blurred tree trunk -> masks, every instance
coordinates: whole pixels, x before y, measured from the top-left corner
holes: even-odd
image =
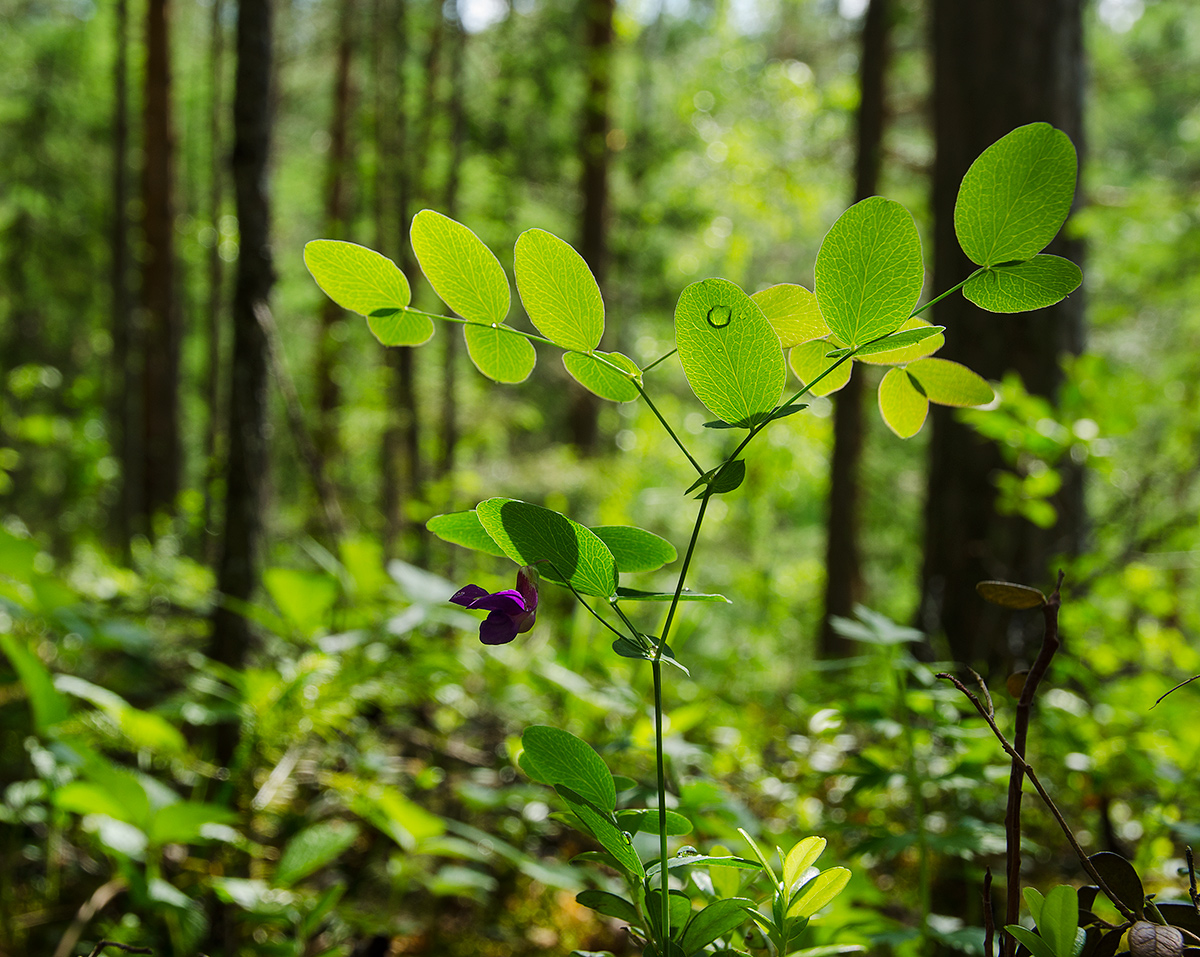
[[[272,44],[270,0],[239,0],[236,43],[237,57],[234,102],[234,139],[232,170],[241,239],[232,307],[233,345],[228,428],[229,446],[226,473],[226,507],[216,585],[223,599],[214,612],[209,657],[236,670],[242,667],[253,640],[248,620],[225,601],[246,602],[251,598],[259,577],[259,542],[262,526],[264,475],[267,465],[266,415],[267,345],[260,313],[266,309],[275,277],[269,241],[270,213],[266,179],[272,118],[270,108]],[[217,743],[217,761],[227,766],[237,744],[236,726],[222,726]]]
[[[346,170],[349,154],[349,124],[351,112],[351,67],[354,49],[355,13],[354,0],[338,0],[338,36],[330,130],[329,160],[326,177],[324,236],[333,239],[344,239],[346,230]],[[318,467],[323,477],[329,476],[331,465],[340,456],[340,443],[338,426],[340,395],[336,374],[340,351],[339,330],[344,322],[344,310],[327,297],[322,308],[315,370],[318,412],[314,441]]]
[[[447,112],[449,119],[449,162],[444,194],[444,212],[452,219],[457,219],[460,177],[465,145],[465,111],[464,106],[465,80],[464,69],[467,47],[467,37],[461,21],[461,6],[456,1],[453,6],[452,29],[451,79]],[[460,332],[456,329],[447,329],[444,338],[440,443],[441,448],[436,475],[437,479],[447,479],[454,471],[458,436],[457,413],[458,381],[457,375]],[[447,488],[446,493],[452,500],[454,491]],[[455,507],[447,502],[447,510]]]
[[[204,438],[203,523],[206,556],[215,563],[216,555],[207,555],[219,541],[215,535],[209,533],[214,517],[213,486],[220,472],[219,457],[222,381],[221,345],[224,285],[224,270],[220,250],[220,223],[224,192],[224,175],[223,166],[227,159],[222,134],[224,49],[223,0],[212,0],[210,27],[210,71],[211,93],[209,120],[210,159],[208,209],[208,218],[214,233],[207,257],[208,297],[207,310],[207,361],[205,389],[208,413]]]
[[[579,145],[581,167],[580,190],[582,202],[579,251],[604,291],[608,253],[607,240],[609,189],[609,102],[613,53],[615,0],[582,0],[585,23],[583,59],[585,86]],[[585,455],[595,452],[598,440],[598,423],[600,400],[590,392],[572,383],[572,397],[569,415],[569,426],[572,443]]]
[[[1035,121],[1050,121],[1082,147],[1082,0],[935,0],[933,10],[935,166],[934,187],[934,290],[943,291],[963,279],[972,268],[958,246],[953,226],[953,209],[961,177],[981,151],[1015,127]],[[1083,529],[1082,477],[1077,469],[1064,477],[1064,487],[1055,503],[1060,517],[1055,527],[1041,530],[1022,518],[995,514],[993,474],[1004,467],[996,447],[956,421],[952,410],[937,405],[931,410],[930,473],[925,517],[921,625],[930,634],[944,632],[956,660],[998,668],[1029,649],[1031,617],[1014,618],[977,598],[973,586],[982,579],[1007,579],[1044,587],[1050,580],[1049,560],[1056,554],[1077,552]],[[1060,357],[1082,350],[1084,301],[1078,291],[1058,306],[1008,317],[987,314],[956,294],[934,307],[933,321],[948,327],[947,345],[940,355],[965,364],[994,381],[1010,370],[1018,372],[1029,392],[1053,399],[1062,379]],[[1080,261],[1081,243],[1059,237],[1047,250]]]
[[[388,369],[388,418],[383,435],[381,463],[382,505],[385,518],[385,554],[395,556],[404,524],[402,510],[405,494],[411,494],[419,475],[419,441],[413,348],[398,347],[385,349],[385,359]],[[409,51],[408,0],[395,0],[395,10],[392,34],[394,38],[394,124],[388,137],[382,128],[379,150],[382,182],[391,177],[398,246],[396,255],[398,264],[410,281],[415,280],[415,267],[408,238],[412,189],[409,162],[410,135],[408,109],[407,68]]]
[[[831,463],[827,535],[824,615],[820,633],[819,652],[822,657],[847,656],[855,652],[855,644],[835,632],[831,625],[831,616],[850,617],[855,604],[862,600],[863,585],[859,541],[861,494],[860,468],[864,436],[863,407],[865,369],[858,368],[844,388],[834,395],[834,440]],[[885,80],[893,15],[891,0],[870,0],[861,28],[860,103],[857,116],[854,203],[877,193],[878,189],[885,116]]]
[[[142,266],[142,303],[144,318],[142,361],[142,433],[143,452],[141,509],[145,532],[153,533],[152,518],[158,511],[172,512],[179,489],[180,457],[178,394],[180,324],[175,286],[174,211],[173,179],[174,145],[171,114],[169,9],[166,0],[149,0],[146,17],[146,56],[144,110],[144,161],[142,183],[144,258]]]
[[[113,201],[111,278],[113,363],[114,373],[110,398],[110,418],[115,447],[120,465],[120,487],[113,522],[116,542],[124,558],[128,558],[130,540],[139,506],[138,502],[141,479],[140,433],[138,425],[138,371],[135,355],[134,317],[129,288],[129,192],[128,169],[129,113],[128,79],[128,0],[117,0],[115,22],[113,149]]]

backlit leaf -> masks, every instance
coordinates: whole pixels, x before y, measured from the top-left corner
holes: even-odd
[[[853,362],[849,359],[840,361],[825,357],[831,347],[827,340],[814,340],[796,346],[789,352],[789,366],[800,381],[807,385],[816,383],[810,390],[810,394],[817,396],[824,396],[843,388],[849,381],[852,371]],[[821,375],[832,368],[831,372],[822,379]]]
[[[788,918],[811,917],[837,897],[849,882],[852,873],[845,867],[834,867],[820,873],[803,887],[799,897],[788,909],[787,914]]]
[[[606,598],[615,595],[617,580],[617,565],[612,553],[595,533],[555,511],[513,499],[493,498],[478,504],[476,511],[483,527],[509,558],[521,565],[536,565],[542,577],[551,581],[566,582],[583,594]]]
[[[990,385],[980,376],[961,364],[937,358],[926,358],[909,363],[906,368],[910,376],[918,382],[928,400],[937,404],[964,407],[985,405],[996,397]]]
[[[786,855],[783,866],[783,880],[788,889],[789,893],[807,869],[813,865],[823,852],[827,844],[826,839],[816,836],[810,836],[797,843]]]
[[[66,701],[56,689],[50,673],[41,660],[23,642],[10,632],[0,633],[0,647],[5,653],[25,689],[32,713],[35,728],[43,733],[59,722],[67,718],[69,714],[69,707]]]
[[[367,319],[368,327],[380,343],[386,346],[414,346],[422,344],[432,337],[434,330],[433,321],[427,316],[405,309],[396,310],[386,309],[369,315]]]
[[[561,360],[569,374],[585,388],[604,399],[619,402],[629,402],[637,399],[640,394],[632,378],[612,368],[612,364],[624,369],[640,381],[640,371],[633,361],[619,352],[590,354],[579,352],[565,352]]]
[[[545,336],[565,349],[586,353],[598,347],[604,328],[604,306],[598,284],[583,258],[569,244],[545,230],[530,229],[520,235],[515,245],[514,271],[521,300],[534,326]]]
[[[922,426],[928,411],[928,400],[915,386],[905,370],[898,368],[893,368],[886,373],[879,386],[878,401],[880,412],[886,424],[901,438],[907,438],[916,434]]]
[[[992,267],[981,271],[972,277],[963,288],[963,294],[967,299],[986,310],[997,313],[1016,313],[1048,307],[1060,301],[1076,289],[1082,283],[1082,272],[1076,264],[1061,257],[1040,253],[1029,261],[1010,265]]]
[[[897,329],[908,319],[920,295],[924,273],[920,239],[911,214],[899,203],[879,197],[871,197],[847,209],[824,237],[815,265],[815,290],[821,313],[833,334],[849,346],[856,346]]]
[[[931,355],[941,348],[945,341],[942,331],[944,327],[934,326],[920,317],[911,317],[894,333],[885,339],[863,348],[855,354],[855,360],[878,365],[898,365]]]
[[[499,557],[506,557],[504,550],[494,542],[483,527],[475,510],[436,515],[426,522],[426,528],[442,540]]]
[[[1010,609],[1029,609],[1045,604],[1046,598],[1038,589],[1025,585],[1000,581],[983,581],[976,584],[976,591],[986,602]]]
[[[680,360],[692,390],[708,409],[724,421],[736,424],[748,422],[771,411],[781,397],[786,375],[780,340],[759,307],[735,283],[715,278],[693,283],[684,289],[678,301],[675,313],[676,341]]]
[[[321,289],[336,303],[346,309],[364,316],[382,309],[403,309],[412,301],[408,280],[394,262],[377,252],[357,244],[341,241],[318,239],[306,244],[304,250],[305,265]]]
[[[782,348],[787,349],[800,343],[827,336],[830,331],[820,312],[815,295],[805,287],[795,284],[784,283],[768,287],[753,294],[751,298],[760,308],[780,339]]]
[[[536,363],[536,354],[532,343],[524,336],[507,326],[500,324],[493,326],[476,323],[468,323],[462,328],[470,359],[482,374],[497,382],[512,384],[524,381],[531,373]]]
[[[274,882],[277,886],[287,887],[331,863],[353,844],[361,830],[355,823],[339,820],[330,820],[311,825],[295,835],[285,846],[275,873]]]
[[[437,212],[426,209],[417,213],[412,222],[410,237],[414,251],[423,272],[434,290],[444,303],[462,318],[481,323],[501,323],[507,315],[510,305],[510,292],[507,278],[501,265],[494,255],[469,228]]]
[[[590,528],[609,549],[616,561],[619,573],[629,573],[655,570],[675,560],[678,556],[675,547],[668,541],[646,530],[633,526],[598,526]]]
[[[963,251],[976,265],[993,266],[1001,263],[1029,260],[1052,240],[1068,216],[1074,195],[1077,164],[1074,146],[1064,133],[1045,123],[1033,123],[1014,130],[986,149],[970,167],[962,181],[956,201],[954,219],[956,233]]]

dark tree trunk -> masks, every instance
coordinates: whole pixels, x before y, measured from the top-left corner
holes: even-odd
[[[614,39],[613,21],[616,0],[582,0],[585,25],[583,60],[585,76],[585,97],[582,109],[579,148],[581,167],[580,190],[582,200],[579,251],[604,291],[608,253],[607,239],[609,192],[609,102]],[[572,384],[572,398],[568,421],[572,442],[583,453],[593,453],[597,447],[600,400],[590,392]]]
[[[444,207],[446,215],[457,219],[460,176],[466,140],[464,96],[467,37],[461,22],[459,5],[455,3],[452,25],[453,33],[453,45],[450,96],[447,110],[450,122],[449,135],[449,163],[444,195]],[[457,330],[448,330],[444,339],[440,441],[441,448],[437,468],[437,478],[444,479],[454,471],[458,436],[457,376],[459,348],[459,336]],[[453,498],[453,488],[446,490]]]
[[[846,386],[834,396],[834,440],[831,465],[827,532],[825,605],[818,652],[823,657],[847,656],[855,651],[854,643],[837,634],[831,626],[831,616],[847,617],[862,598],[863,585],[859,541],[861,493],[860,470],[864,436],[863,409],[864,369],[858,368]],[[885,116],[885,80],[892,15],[890,0],[870,0],[863,22],[861,38],[860,82],[861,93],[856,132],[857,145],[854,197],[855,203],[875,194],[878,189]]]
[[[933,8],[935,165],[934,188],[934,288],[941,292],[965,278],[971,267],[958,246],[953,227],[953,207],[962,175],[982,150],[1017,126],[1045,120],[1064,130],[1080,148],[1082,131],[1082,0],[935,0]],[[930,634],[945,633],[953,656],[963,662],[1003,668],[1030,647],[1027,623],[979,600],[973,586],[981,579],[1003,579],[1043,586],[1049,581],[1049,562],[1055,554],[1077,552],[1083,527],[1082,479],[1078,471],[1065,477],[1057,526],[1043,530],[1018,517],[996,515],[993,474],[1003,467],[997,448],[954,420],[953,411],[937,405],[932,412],[929,485],[925,521],[921,624]],[[934,321],[947,327],[947,345],[940,356],[961,362],[993,381],[1015,369],[1030,392],[1053,399],[1061,381],[1060,360],[1064,353],[1079,353],[1083,336],[1083,300],[1079,292],[1053,308],[1012,316],[988,315],[956,294],[934,307]],[[1048,250],[1080,261],[1080,243],[1058,238]]]
[[[210,21],[210,75],[212,84],[209,119],[210,156],[208,216],[214,235],[208,251],[207,362],[205,390],[208,408],[204,447],[204,485],[203,528],[205,532],[205,552],[208,556],[219,539],[209,532],[214,518],[213,486],[219,473],[219,449],[221,433],[221,416],[222,376],[221,350],[224,285],[224,267],[220,252],[220,222],[224,191],[224,165],[226,158],[221,122],[224,114],[223,82],[225,30],[222,21],[224,6],[222,0],[212,0],[212,13]],[[217,556],[210,555],[214,564]]]
[[[234,339],[230,391],[225,518],[217,580],[221,597],[244,603],[251,598],[259,577],[259,541],[262,529],[264,475],[267,465],[266,426],[267,344],[260,315],[268,303],[275,277],[269,241],[269,204],[266,179],[271,127],[270,92],[272,45],[270,0],[239,0],[237,27],[237,61],[234,102],[233,178],[241,239],[232,309]],[[254,641],[247,619],[223,600],[214,613],[209,657],[240,670]],[[218,740],[217,761],[227,765],[236,747],[236,728],[227,727]]]
[[[149,0],[146,23],[146,60],[144,109],[143,228],[146,252],[142,272],[142,303],[144,315],[142,362],[143,419],[142,516],[146,532],[152,532],[151,520],[158,511],[172,512],[179,489],[180,445],[178,414],[178,385],[180,334],[175,279],[173,168],[174,144],[170,110],[170,38],[167,0]]]
[[[140,430],[138,424],[138,371],[135,355],[134,319],[129,288],[128,147],[129,131],[128,70],[128,0],[117,0],[114,75],[113,155],[113,200],[111,277],[113,362],[113,391],[110,397],[110,417],[120,469],[120,487],[113,522],[114,537],[121,552],[126,558],[139,505],[138,501],[141,481]]]
[[[346,219],[346,170],[349,154],[349,122],[351,111],[351,66],[354,44],[354,0],[338,0],[338,38],[330,129],[329,164],[327,170],[325,206],[325,236],[344,240]],[[314,443],[322,475],[329,476],[331,464],[339,458],[340,448],[338,423],[340,392],[335,376],[341,350],[336,328],[344,321],[343,309],[327,298],[322,308],[317,354],[316,371],[318,415]]]

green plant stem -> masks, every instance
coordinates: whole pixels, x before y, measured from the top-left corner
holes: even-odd
[[[678,350],[677,349],[673,349],[668,352],[651,363],[642,370],[643,374],[650,371],[670,357],[676,354]]]
[[[661,663],[657,656],[652,662],[654,690],[655,729],[659,820],[660,882],[660,908],[661,946],[663,955],[667,953],[670,929],[669,900],[669,870],[667,864],[666,801],[665,769],[663,739],[662,676]],[[663,641],[660,641],[658,652],[660,655]]]
[[[915,317],[938,302],[944,299],[962,288],[968,282],[977,275],[985,270],[981,267],[970,274],[968,277],[913,311],[909,318]]]
[[[640,383],[635,380],[631,379],[642,398],[675,443],[699,474],[703,474],[704,470],[683,444],[675,432],[654,404]]]

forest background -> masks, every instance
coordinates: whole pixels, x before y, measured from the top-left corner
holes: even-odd
[[[0,953],[78,953],[103,936],[174,952],[385,953],[536,953],[629,946],[572,902],[579,880],[542,792],[510,767],[519,728],[543,720],[632,755],[651,735],[635,664],[611,658],[595,625],[563,596],[545,593],[536,630],[511,647],[481,650],[472,620],[443,601],[467,580],[507,588],[510,570],[430,537],[424,520],[498,494],[540,502],[593,524],[640,523],[679,544],[691,519],[677,507],[689,481],[643,404],[599,404],[547,362],[522,386],[495,386],[476,374],[451,327],[422,351],[381,347],[363,321],[328,302],[303,269],[302,246],[317,236],[360,242],[391,256],[414,282],[417,306],[436,308],[406,242],[411,215],[429,206],[469,224],[511,269],[512,240],[535,225],[572,241],[602,283],[614,347],[645,365],[669,350],[675,296],[691,280],[720,274],[752,291],[780,281],[810,283],[822,235],[853,199],[877,192],[901,200],[917,215],[938,291],[956,282],[946,209],[967,162],[1011,127],[1043,118],[1067,130],[1081,152],[1080,192],[1059,248],[1083,264],[1086,285],[1060,308],[998,322],[999,338],[967,334],[959,357],[998,384],[994,410],[937,414],[917,439],[900,442],[872,410],[871,369],[778,428],[750,462],[745,490],[714,502],[699,588],[734,600],[684,615],[673,645],[691,664],[668,701],[673,788],[704,840],[735,844],[738,825],[773,836],[821,833],[856,876],[817,940],[883,952],[980,951],[978,884],[1003,845],[1002,756],[932,679],[938,661],[978,665],[996,690],[1035,650],[1038,615],[991,617],[972,589],[980,578],[1006,578],[1049,589],[1055,567],[1065,569],[1062,655],[1033,746],[1089,846],[1125,852],[1153,887],[1178,891],[1183,843],[1200,839],[1194,685],[1149,706],[1196,671],[1200,204],[1200,19],[1186,0],[979,4],[974,21],[956,2],[421,0],[243,0],[3,0],[5,67],[0,84],[0,488]],[[133,820],[81,777],[62,728],[121,768],[137,768],[147,813],[183,796],[210,810],[176,828]],[[700,446],[720,447],[674,365],[659,404]],[[1038,876],[1078,877],[1044,820],[1029,835]],[[970,308],[946,300],[933,321],[971,331]]]

